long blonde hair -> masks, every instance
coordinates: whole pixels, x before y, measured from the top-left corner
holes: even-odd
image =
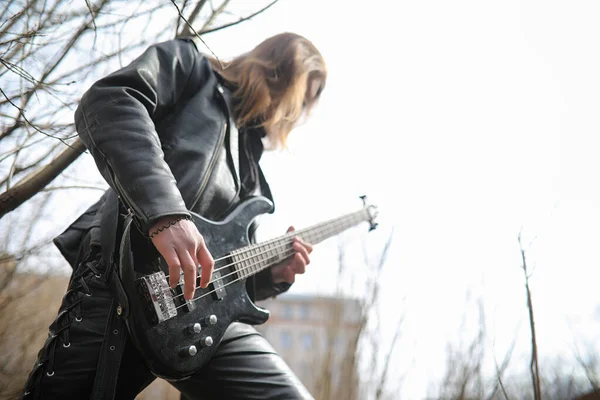
[[[272,147],[285,147],[287,138],[296,123],[305,112],[306,116],[315,104],[325,86],[327,74],[325,62],[317,48],[307,39],[294,33],[282,33],[266,39],[252,50],[226,63],[220,63],[213,59],[210,60],[213,67],[220,75],[234,87],[234,116],[238,127],[257,125],[265,128]]]

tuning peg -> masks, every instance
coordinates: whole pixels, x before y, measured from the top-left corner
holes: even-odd
[[[367,204],[367,196],[365,195],[360,195],[362,196],[358,196],[362,199],[363,203],[363,207],[364,205],[366,208]]]
[[[379,224],[375,222],[376,214],[376,207],[372,205],[368,205],[367,202],[367,196],[365,195],[361,195],[360,198],[361,198],[363,202],[363,206],[367,209],[369,215],[369,219],[368,221],[370,225],[369,231],[371,231],[375,229],[378,225]]]

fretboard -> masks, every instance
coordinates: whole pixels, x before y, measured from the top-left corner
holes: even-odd
[[[282,236],[261,243],[255,244],[238,249],[231,253],[233,263],[240,278],[248,277],[277,264],[292,256],[295,252],[293,248],[293,238],[298,237],[304,241],[312,245],[317,244],[346,230],[349,228],[369,219],[368,213],[366,209],[352,213],[327,221],[315,225],[301,230],[290,232]]]

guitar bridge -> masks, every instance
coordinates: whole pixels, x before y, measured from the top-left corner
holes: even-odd
[[[161,271],[137,279],[136,284],[138,291],[142,298],[142,300],[146,305],[146,315],[153,324],[157,324],[177,316],[177,312],[172,293],[166,279],[165,274]]]

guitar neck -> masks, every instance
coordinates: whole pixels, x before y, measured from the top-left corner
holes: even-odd
[[[348,229],[364,221],[368,221],[370,218],[366,209],[365,209],[345,215],[301,230],[290,232],[282,236],[260,243],[247,246],[236,250],[231,253],[233,263],[240,278],[245,278],[253,275],[265,269],[278,264],[290,257],[296,252],[293,249],[293,238],[297,237],[310,244],[315,245]]]

